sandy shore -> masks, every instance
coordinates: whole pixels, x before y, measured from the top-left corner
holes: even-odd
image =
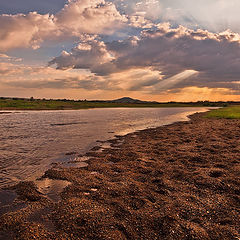
[[[88,153],[89,158],[87,167],[81,168],[51,169],[46,172],[44,176],[53,179],[62,179],[71,182],[61,194],[61,200],[57,202],[52,201],[39,192],[33,182],[18,183],[14,188],[18,195],[18,203],[24,204],[13,212],[5,213],[0,220],[0,239],[101,239],[152,239],[230,239],[240,239],[240,120],[230,120],[204,119],[201,114],[196,114],[191,117],[191,121],[178,123],[153,129],[145,130],[111,140],[112,148]]]

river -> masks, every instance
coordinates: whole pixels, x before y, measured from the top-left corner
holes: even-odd
[[[139,130],[170,124],[177,121],[184,121],[188,120],[187,116],[196,112],[200,112],[207,111],[207,108],[109,108],[107,109],[71,110],[57,111],[6,111],[0,115],[0,188],[24,180],[33,180],[42,175],[50,167],[52,163],[67,160],[72,152],[76,155],[83,154],[98,144],[97,140],[104,141],[115,137],[113,135],[122,135]]]

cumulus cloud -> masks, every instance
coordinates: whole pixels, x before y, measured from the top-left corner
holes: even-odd
[[[7,14],[0,15],[0,51],[5,51],[14,48],[23,47],[27,47],[38,48],[43,39],[49,36],[51,32],[55,31],[56,27],[54,21],[54,17],[48,14],[44,15],[39,14],[35,12],[32,12],[28,14],[6,15]]]
[[[230,88],[235,95],[239,92],[240,60],[240,34],[227,30],[220,32],[211,32],[207,30],[197,29],[198,23],[191,15],[186,15],[184,10],[174,7],[166,8],[166,1],[146,0],[123,1],[119,0],[68,0],[67,4],[55,15],[34,13],[9,15],[5,14],[0,15],[0,80],[4,84],[21,88],[74,89],[83,89],[87,91],[91,90],[140,92],[155,94],[164,93],[173,94],[182,93],[183,88],[186,94],[194,85],[195,94],[199,92],[209,94],[215,86],[220,94],[229,93]],[[60,41],[61,40],[75,40],[75,46],[70,50],[66,50],[50,61],[48,67],[26,66],[20,63],[21,59],[9,56],[3,52],[16,48],[26,47],[35,49],[40,47],[42,42],[48,40]],[[169,20],[175,27],[171,26],[169,22],[159,23],[163,20]],[[185,22],[185,27],[181,26],[178,22]],[[194,30],[186,26],[191,26]]]
[[[105,34],[114,32],[114,29],[117,29],[123,22],[127,21],[126,17],[120,14],[113,3],[109,2],[105,2],[104,0],[77,0],[73,1],[69,1],[61,11],[57,13],[55,17],[57,26],[63,31],[65,31],[69,34],[77,36],[81,35],[83,33],[96,34],[105,33]]]
[[[130,16],[128,17],[129,21],[129,26],[131,26],[137,28],[150,28],[154,26],[154,24],[150,21],[145,18],[146,17],[139,15],[141,16],[137,15],[132,15],[134,16]]]
[[[160,16],[162,12],[162,7],[160,1],[156,0],[142,0],[137,2],[133,9],[135,15],[141,15],[148,19],[154,20],[159,19]]]
[[[198,85],[207,84],[211,82],[224,82],[230,83],[238,80],[240,75],[240,38],[239,34],[228,31],[220,33],[212,33],[205,30],[191,30],[181,26],[177,28],[171,28],[169,24],[158,24],[156,30],[149,30],[143,31],[141,37],[132,37],[126,40],[120,41],[115,41],[104,44],[104,52],[97,51],[97,54],[90,49],[80,50],[72,49],[70,53],[65,53],[60,56],[53,59],[50,63],[55,63],[59,69],[71,68],[87,68],[93,73],[100,76],[106,76],[136,68],[144,68],[151,67],[153,71],[157,71],[164,76],[165,82],[159,82],[158,89],[161,84],[171,88],[177,86],[186,86],[194,84]],[[172,81],[174,76],[179,81]],[[97,61],[90,61],[95,58]],[[189,75],[185,73],[195,73]],[[171,84],[166,84],[166,82],[171,82]],[[100,53],[101,57],[96,56]],[[97,45],[97,42],[92,43]]]
[[[127,20],[125,16],[120,14],[113,3],[102,0],[76,0],[74,1],[69,1],[64,7],[64,8],[55,15],[51,15],[47,14],[43,15],[36,12],[32,12],[25,14],[8,15],[6,14],[0,15],[0,51],[4,52],[10,49],[22,47],[31,47],[34,49],[39,48],[42,41],[51,39],[62,38],[68,38],[73,36],[78,37],[84,34],[108,34],[112,33]]]
[[[75,47],[72,49],[70,53],[65,51],[64,50],[60,56],[53,59],[49,64],[51,65],[56,63],[58,69],[79,68],[87,69],[92,68],[94,68],[94,66],[98,66],[103,64],[112,60],[113,58],[109,52],[107,51],[105,43],[103,41],[99,41],[95,39],[94,40],[83,42],[79,44]]]

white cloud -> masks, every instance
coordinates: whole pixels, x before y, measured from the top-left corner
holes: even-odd
[[[126,17],[121,15],[116,8],[114,4],[110,2],[106,2],[103,0],[74,0],[76,1],[71,1],[67,4],[65,6],[60,12],[56,14],[56,23],[58,27],[61,31],[74,36],[81,36],[82,33],[97,34],[105,33],[106,34],[113,33],[121,24],[127,20]]]
[[[162,1],[156,0],[132,0],[128,1],[118,0],[113,0],[113,1],[117,7],[123,11],[123,12],[129,16],[141,16],[145,18],[146,19],[154,21],[155,20],[159,19],[164,10],[162,7],[161,2]]]
[[[95,39],[94,40],[81,43],[77,46],[72,49],[70,53],[65,51],[62,52],[61,56],[54,58],[49,64],[51,65],[56,63],[58,69],[80,68],[85,69],[93,68],[111,61],[113,58],[109,52],[107,51],[105,43],[103,41],[99,41]]]
[[[147,19],[155,20],[160,18],[163,9],[162,8],[160,1],[156,0],[143,0],[138,2],[137,2],[133,9],[135,13],[133,14],[140,15],[144,16]]]
[[[151,21],[147,20],[144,16],[134,15],[133,16],[129,16],[129,25],[134,27],[137,28],[150,28],[154,26],[154,25]]]
[[[10,49],[23,47],[30,47],[34,49],[39,48],[41,41],[59,38],[69,38],[73,36],[79,37],[83,34],[108,34],[112,33],[126,21],[126,17],[121,15],[117,10],[114,4],[103,0],[77,0],[68,2],[62,10],[55,15],[51,15],[47,14],[43,15],[33,12],[26,14],[7,15],[7,14],[0,15],[0,51],[4,52]]]
[[[38,48],[40,43],[47,37],[50,35],[50,32],[55,31],[56,28],[53,20],[53,16],[47,15],[49,14],[43,15],[39,14],[35,12],[33,12],[26,15],[22,14],[12,15],[0,15],[0,51],[5,51],[14,48],[23,47],[27,47]]]

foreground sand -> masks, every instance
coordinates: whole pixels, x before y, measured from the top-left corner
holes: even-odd
[[[201,114],[196,114],[191,117],[191,122],[183,122],[130,134],[111,141],[113,147],[102,152],[92,152],[88,154],[91,158],[88,167],[83,168],[57,169],[49,169],[44,177],[67,180],[73,183],[62,192],[62,200],[55,203],[40,194],[32,182],[19,183],[15,188],[19,195],[19,199],[27,201],[27,205],[19,210],[2,216],[0,221],[1,237],[8,239],[14,238],[20,239],[150,239],[240,239],[240,132],[240,120],[228,120],[204,119]]]

